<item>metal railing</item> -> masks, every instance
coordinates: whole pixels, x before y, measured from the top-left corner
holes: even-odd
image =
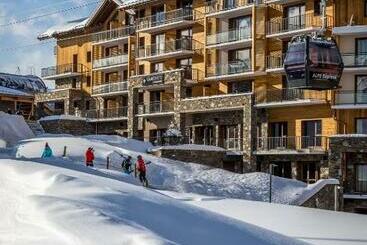
[[[81,64],[76,63],[78,64],[69,63],[71,64],[66,64],[54,66],[46,68],[42,68],[41,73],[41,77],[47,77],[51,76],[60,75],[68,73],[82,73],[86,71],[86,68]]]
[[[153,56],[156,56],[164,54],[168,54],[173,52],[182,51],[193,51],[198,50],[203,48],[202,44],[194,40],[190,37],[183,37],[183,38],[171,41],[149,45],[145,46],[146,47],[139,48],[138,57],[141,58]]]
[[[300,30],[312,27],[321,28],[322,26],[322,21],[320,17],[321,16],[316,16],[315,17],[313,13],[307,13],[309,14],[305,14],[291,17],[283,18],[275,18],[267,22],[266,31],[267,35],[269,35],[283,33]],[[326,16],[326,26],[328,27],[332,27],[333,25],[333,18],[330,16]]]
[[[285,102],[302,100],[321,101],[328,101],[328,91],[307,90],[301,89],[292,89],[284,88],[282,89],[272,89],[261,91],[255,93],[255,103],[258,104],[268,103]]]
[[[97,43],[102,42],[109,41],[121,38],[126,37],[135,33],[135,27],[133,26],[127,26],[129,27],[125,27],[108,30],[96,33],[92,35],[92,41],[93,43]]]
[[[225,11],[242,7],[249,5],[251,5],[255,3],[255,0],[214,0],[212,1],[206,2],[205,9],[205,13],[208,14],[214,13],[222,11]],[[258,0],[258,2],[263,2],[259,0]]]
[[[283,68],[285,55],[281,55],[283,56],[267,56],[266,59],[266,69],[276,69]]]
[[[126,81],[122,81],[120,82],[114,82],[106,84],[100,85],[93,87],[92,92],[93,95],[100,94],[105,94],[117,92],[123,91],[127,91],[128,89],[128,82]]]
[[[128,108],[127,106],[125,107],[111,108],[90,110],[86,111],[85,116],[86,118],[91,119],[111,119],[118,118],[127,117]]]
[[[324,136],[286,136],[282,137],[258,137],[256,140],[256,147],[257,151],[279,151],[300,150],[310,150],[323,152],[328,149],[328,137]]]
[[[361,54],[344,53],[342,56],[343,62],[345,67],[367,67],[367,52],[366,54],[362,53]]]
[[[207,45],[211,45],[220,44],[237,41],[241,40],[250,39],[251,37],[252,32],[250,28],[241,28],[239,29],[235,29],[210,35],[208,35],[206,39],[207,43]]]
[[[366,92],[362,91],[357,91],[351,90],[353,91],[347,90],[343,90],[341,91],[336,91],[335,94],[335,100],[334,104],[337,105],[366,105],[367,103],[367,90]]]
[[[216,76],[229,75],[242,73],[246,72],[250,72],[252,69],[250,60],[242,60],[244,61],[231,62],[227,64],[217,64],[210,66],[207,67],[206,71],[207,77],[212,77]]]
[[[183,8],[170,11],[166,12],[163,12],[153,15],[137,19],[137,30],[140,30],[155,27],[172,23],[182,21],[193,21],[194,19],[194,15],[197,15],[197,11],[196,11],[189,7],[185,7],[187,8]]]
[[[172,101],[156,101],[145,104],[141,104],[137,105],[137,113],[138,115],[145,114],[151,114],[160,113],[173,112],[174,108],[174,102]]]
[[[100,68],[117,65],[123,64],[127,64],[128,62],[128,55],[126,54],[119,54],[119,55],[103,58],[94,60],[93,63],[93,68],[95,69]]]

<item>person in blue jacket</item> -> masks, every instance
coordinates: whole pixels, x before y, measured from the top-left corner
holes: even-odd
[[[46,142],[44,150],[41,157],[44,158],[48,158],[53,156],[53,154],[52,150],[47,142]]]

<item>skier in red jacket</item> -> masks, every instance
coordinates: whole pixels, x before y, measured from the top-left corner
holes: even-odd
[[[146,165],[141,155],[138,155],[137,157],[137,161],[136,165],[137,170],[139,173],[139,178],[141,182],[144,186],[148,187],[148,182],[146,178]]]
[[[94,156],[94,151],[92,147],[89,147],[86,152],[85,157],[86,161],[86,165],[88,168],[88,166],[92,167],[94,166],[93,163],[95,157]]]

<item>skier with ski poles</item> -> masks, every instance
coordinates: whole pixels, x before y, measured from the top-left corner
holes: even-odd
[[[122,169],[123,169],[124,173],[129,174],[130,174],[135,171],[131,169],[132,164],[132,158],[133,157],[129,156],[126,158],[122,155],[121,155],[124,159],[121,165]]]
[[[146,164],[150,164],[150,162],[145,163],[145,162],[140,154],[139,156],[138,154],[137,158],[136,169],[139,173],[139,179],[142,184],[146,187],[148,187],[148,180],[146,178]]]

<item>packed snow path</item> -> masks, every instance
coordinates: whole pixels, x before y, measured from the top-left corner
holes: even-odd
[[[55,156],[62,157],[65,145],[67,148],[67,158],[76,163],[84,164],[84,155],[87,148],[91,146],[95,149],[96,160],[95,165],[99,170],[107,173],[121,179],[121,156],[115,152],[131,156],[135,159],[138,154],[142,155],[145,160],[153,162],[148,167],[148,178],[150,183],[154,186],[159,189],[175,191],[183,193],[195,193],[205,195],[261,201],[268,201],[269,195],[269,175],[264,173],[237,174],[220,169],[214,169],[203,165],[183,162],[160,158],[144,153],[152,146],[144,142],[128,139],[116,136],[96,136],[76,137],[58,136],[43,137],[26,140],[19,143],[15,153],[17,157],[34,158],[40,158],[45,142],[49,143],[54,152]],[[291,203],[300,197],[307,189],[307,184],[295,180],[273,177],[273,202],[287,204]],[[106,156],[110,157],[112,170],[106,170]],[[134,178],[124,178],[123,181],[135,182]]]
[[[192,245],[203,244],[219,245],[224,244],[303,244],[295,240],[258,227],[213,213],[181,202],[152,191],[143,188],[105,177],[100,172],[70,163],[54,159],[41,163],[30,161],[17,161],[3,158],[0,162],[0,184],[1,202],[0,214],[2,218],[0,222],[0,244],[115,244],[188,244]]]

